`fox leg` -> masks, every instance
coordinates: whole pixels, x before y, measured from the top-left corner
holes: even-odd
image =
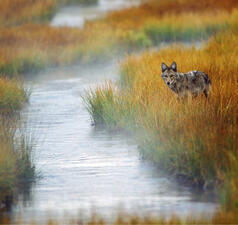
[[[209,92],[206,88],[203,92],[206,98],[208,98],[209,94]]]

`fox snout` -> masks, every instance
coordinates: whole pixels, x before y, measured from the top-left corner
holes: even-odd
[[[164,79],[164,80],[167,85],[170,86],[174,84],[175,82],[176,81],[172,78],[168,76],[162,78]]]

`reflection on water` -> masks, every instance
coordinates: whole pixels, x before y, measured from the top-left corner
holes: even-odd
[[[106,12],[114,10],[120,10],[118,9],[129,7],[133,5],[138,5],[140,1],[141,0],[99,0],[97,5],[84,6],[78,7],[80,6],[70,6],[62,8],[53,18],[51,24],[53,26],[63,26],[78,27],[82,27],[84,24],[86,20],[91,20],[104,15]]]
[[[75,216],[81,209],[87,216],[91,209],[107,217],[115,215],[120,205],[127,212],[135,212],[141,215],[149,213],[153,215],[175,213],[183,214],[193,213],[197,214],[201,212],[212,213],[216,205],[200,195],[193,192],[188,188],[180,186],[173,180],[159,172],[154,166],[147,162],[141,161],[137,150],[137,146],[131,138],[119,133],[110,133],[104,130],[96,130],[90,124],[90,118],[80,98],[86,88],[100,82],[105,78],[115,78],[117,69],[115,61],[104,65],[100,64],[91,67],[77,66],[46,70],[33,79],[26,82],[30,85],[35,84],[29,105],[24,113],[28,119],[28,132],[34,133],[38,141],[36,143],[37,165],[43,176],[32,188],[30,200],[22,198],[13,210],[13,217],[19,213],[25,218],[34,218],[38,221],[42,221],[47,215],[59,218],[65,211]]]

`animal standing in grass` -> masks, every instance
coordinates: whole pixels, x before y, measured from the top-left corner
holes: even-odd
[[[199,94],[204,93],[205,97],[208,98],[211,87],[211,82],[207,74],[203,72],[197,71],[192,71],[185,73],[181,73],[177,72],[177,66],[175,62],[173,62],[169,68],[165,63],[162,63],[161,67],[162,71],[162,77],[164,81],[171,90],[176,93],[178,97],[188,97],[186,96],[190,95],[193,97],[197,97]]]

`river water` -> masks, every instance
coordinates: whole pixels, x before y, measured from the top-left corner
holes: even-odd
[[[133,138],[121,133],[111,133],[101,129],[97,129],[91,125],[90,117],[84,105],[80,96],[84,94],[85,90],[107,79],[115,80],[118,76],[118,59],[109,62],[86,66],[78,65],[48,69],[41,72],[37,75],[26,78],[26,86],[32,87],[32,94],[28,105],[22,114],[26,118],[26,130],[34,136],[36,166],[42,177],[32,187],[27,195],[20,196],[18,203],[13,208],[12,214],[13,218],[20,214],[24,218],[41,222],[50,217],[59,219],[65,212],[75,217],[80,211],[89,216],[92,211],[99,213],[107,218],[115,215],[120,211],[142,215],[150,214],[155,215],[161,214],[169,216],[172,212],[182,215],[205,213],[211,215],[217,205],[213,200],[189,187],[183,186],[161,172],[150,163],[141,160],[137,150],[137,146]],[[73,15],[78,9],[78,14],[83,11],[81,7],[72,9],[74,13],[70,13],[70,7],[65,7],[54,17],[59,19],[63,12]],[[120,0],[114,2],[128,2]]]
[[[52,27],[53,26],[62,26],[79,27],[83,27],[84,24],[86,20],[91,20],[100,17],[113,10],[118,10],[123,8],[127,8],[131,6],[135,6],[139,4],[140,0],[98,0],[98,4],[90,6],[84,6],[80,7],[70,6],[62,8],[53,18],[51,22]]]

